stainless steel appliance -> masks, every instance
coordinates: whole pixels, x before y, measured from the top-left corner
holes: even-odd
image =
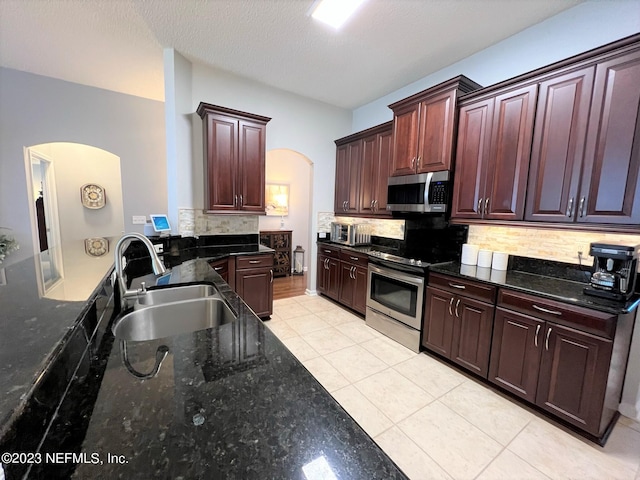
[[[424,309],[426,280],[429,266],[433,263],[459,259],[462,244],[466,242],[468,234],[468,226],[450,226],[442,218],[428,217],[420,220],[405,220],[405,240],[390,253],[391,249],[384,251],[369,251],[368,289],[365,323],[417,353],[420,349],[422,322]]]
[[[388,184],[387,210],[398,212],[441,213],[447,212],[450,194],[450,171],[438,171],[421,174],[403,176],[389,177]]]
[[[368,268],[368,280],[365,323],[370,326],[415,352],[419,353],[425,282],[425,276],[423,272],[409,268],[403,268],[400,263],[389,266],[389,255],[378,252],[370,252],[371,257]],[[382,259],[387,256],[387,260]]]
[[[585,294],[622,301],[629,299],[635,291],[640,245],[630,246],[617,244],[591,243],[590,248],[590,255],[594,257],[594,264],[589,286],[584,288]]]
[[[351,224],[336,222],[331,223],[330,241],[350,246],[363,245],[368,245],[371,240],[371,226],[368,224]]]

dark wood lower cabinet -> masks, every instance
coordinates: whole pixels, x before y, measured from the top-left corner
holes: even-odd
[[[368,256],[364,254],[359,254],[353,250],[343,249],[339,247],[319,244],[318,250],[317,279],[317,288],[318,292],[327,296],[347,307],[352,309],[364,315],[366,311],[367,283],[368,279]]]
[[[229,283],[229,261],[228,257],[223,259],[209,262],[209,265],[222,277],[225,282]]]
[[[500,290],[496,312],[489,372],[489,380],[504,389],[532,403],[601,441],[617,416],[633,327],[635,312],[622,315],[614,315],[507,290]]]
[[[494,305],[429,286],[427,289],[422,344],[426,348],[435,352],[459,364],[465,368],[487,379],[493,325]]]
[[[262,255],[240,256],[235,259],[236,263],[235,268],[235,291],[256,314],[258,317],[269,317],[273,312],[273,254],[264,254]]]

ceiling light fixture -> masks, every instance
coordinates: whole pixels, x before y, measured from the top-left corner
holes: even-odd
[[[341,27],[346,21],[365,0],[317,0],[311,7],[312,12],[310,16],[337,29]]]

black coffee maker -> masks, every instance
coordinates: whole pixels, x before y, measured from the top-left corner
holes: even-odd
[[[584,293],[590,295],[621,301],[627,300],[634,294],[636,285],[638,256],[640,245],[628,246],[616,244],[591,243],[589,254],[594,257],[594,264],[589,286],[584,288]]]

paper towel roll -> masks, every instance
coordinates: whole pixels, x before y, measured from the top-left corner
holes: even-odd
[[[492,268],[496,270],[507,270],[508,264],[509,254],[504,252],[494,252],[492,262]]]
[[[468,265],[476,265],[477,261],[479,248],[477,245],[469,244],[462,244],[462,250],[461,263]]]
[[[492,265],[492,260],[493,252],[490,250],[482,249],[478,251],[477,266],[479,267],[490,268]]]
[[[490,280],[491,272],[491,268],[483,267],[477,267],[476,272],[476,278],[482,280]]]
[[[505,283],[506,281],[506,274],[507,274],[506,270],[502,270],[492,269],[491,268],[490,281],[497,283]]]
[[[475,265],[471,265],[461,264],[460,273],[467,276],[474,277],[476,276],[476,267]]]

